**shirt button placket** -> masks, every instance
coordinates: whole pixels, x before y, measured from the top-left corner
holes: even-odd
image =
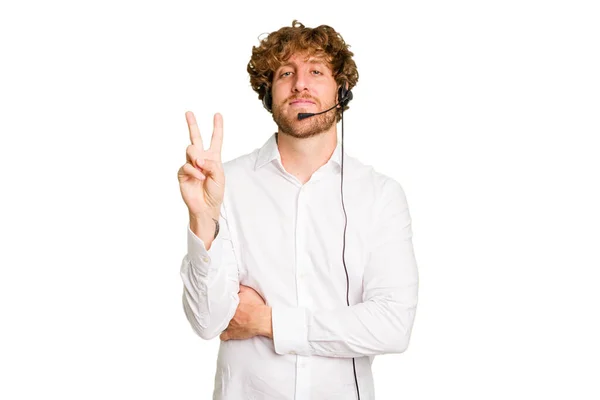
[[[304,260],[305,247],[304,238],[306,229],[305,224],[306,219],[304,203],[305,203],[305,186],[302,186],[299,191],[297,205],[296,241],[296,267],[295,271],[296,275],[297,301],[297,307],[303,307],[305,299],[304,296],[304,283],[301,278],[301,277],[304,272],[305,265]]]
[[[296,271],[297,307],[308,307],[310,301],[307,297],[306,269],[309,268],[309,259],[306,253],[306,243],[304,242],[307,232],[306,222],[308,219],[306,214],[307,194],[307,185],[301,187],[298,195],[297,208],[296,233]],[[296,399],[301,400],[310,399],[310,378],[306,364],[306,356],[296,355]]]

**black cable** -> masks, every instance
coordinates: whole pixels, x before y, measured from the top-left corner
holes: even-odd
[[[343,114],[344,106],[342,106],[341,111],[342,135],[342,144],[341,167],[341,198],[345,219],[344,233],[343,244],[343,252],[342,257],[343,263],[345,270],[347,282],[347,293],[346,295],[347,305],[350,306],[349,299],[349,280],[347,268],[345,262],[345,246],[346,238],[347,220],[347,216],[344,203],[343,190],[343,176],[344,154],[344,127]],[[360,400],[360,395],[357,377],[356,373],[355,358],[352,358],[354,375],[357,392],[358,400]]]

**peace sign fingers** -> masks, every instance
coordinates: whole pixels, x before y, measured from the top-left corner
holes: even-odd
[[[223,125],[222,116],[217,113],[214,117],[214,127],[211,142],[211,146],[208,150],[204,149],[196,118],[192,112],[188,111],[185,115],[189,130],[191,144],[186,147],[186,164],[178,170],[178,178],[182,197],[188,208],[191,215],[203,218],[209,216],[214,219],[218,218],[224,197],[225,175],[221,160],[221,152],[223,137]]]
[[[185,115],[188,126],[191,144],[195,146],[202,150],[204,149],[201,136],[199,130],[194,114],[189,110]]]
[[[213,131],[210,148],[209,150],[215,154],[218,154],[220,160],[222,148],[223,138],[223,119],[221,114],[217,113],[214,117],[213,124]]]

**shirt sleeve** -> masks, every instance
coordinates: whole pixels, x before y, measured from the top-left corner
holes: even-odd
[[[362,302],[351,306],[344,306],[331,310],[310,310],[304,307],[291,308],[287,307],[273,307],[272,312],[273,342],[276,353],[283,354],[315,355],[333,357],[356,357],[389,353],[400,353],[406,350],[408,346],[416,311],[418,290],[418,272],[412,244],[411,220],[404,191],[397,182],[390,180],[386,185],[379,214],[371,232],[373,236],[368,263],[365,268],[363,281],[364,289]]]
[[[238,269],[231,237],[223,204],[219,221],[220,228],[217,236],[208,250],[202,240],[193,233],[188,224],[187,231],[187,253],[183,259],[180,270],[180,274],[183,282],[183,306],[186,317],[194,331],[202,338],[208,340],[217,336],[226,329],[236,310],[239,303],[239,282]]]

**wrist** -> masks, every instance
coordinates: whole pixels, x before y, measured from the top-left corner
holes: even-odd
[[[195,215],[189,214],[189,220],[190,230],[199,238],[203,241],[207,250],[209,249],[213,241],[218,234],[219,230],[218,214],[216,218],[212,216],[207,214],[199,215]]]
[[[189,218],[191,222],[193,220],[202,222],[207,220],[210,221],[213,219],[217,219],[218,221],[220,214],[220,209],[213,209],[215,210],[211,210],[195,214],[188,212]]]
[[[261,329],[260,335],[267,337],[271,339],[273,338],[272,323],[272,309],[270,306],[264,305],[261,311],[262,318]]]

